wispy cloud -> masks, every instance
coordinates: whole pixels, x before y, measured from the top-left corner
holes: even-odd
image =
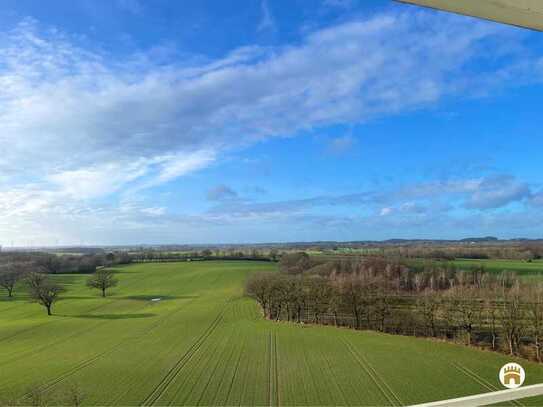
[[[271,30],[276,30],[276,23],[274,18],[272,14],[267,0],[261,0],[261,10],[262,16],[257,28],[258,31]]]
[[[156,62],[146,50],[127,57],[116,57],[81,44],[79,40],[57,30],[45,28],[32,19],[25,19],[12,31],[0,33],[0,145],[5,146],[0,159],[0,238],[8,238],[15,230],[18,235],[33,234],[55,218],[63,235],[74,235],[97,217],[100,224],[128,218],[127,211],[102,206],[94,201],[107,196],[161,185],[218,162],[224,154],[273,137],[293,136],[311,129],[337,124],[353,124],[430,106],[452,96],[470,97],[508,85],[513,72],[516,84],[541,80],[541,61],[524,56],[521,34],[494,25],[424,12],[380,14],[367,19],[351,21],[308,34],[296,45],[266,48],[253,46],[236,49],[221,58],[200,63],[195,59]],[[465,206],[482,209],[501,206],[526,197],[526,189],[511,182],[506,193],[493,192],[491,184],[480,185]],[[301,200],[297,203],[281,203],[278,207],[314,207],[315,203],[365,199],[361,196]],[[261,29],[274,27],[274,20],[267,3],[263,0]],[[484,50],[493,45],[500,46],[503,58],[488,58]],[[157,218],[158,209],[147,213],[140,208],[131,212],[134,217]],[[268,204],[241,207],[241,212],[263,212]],[[352,142],[348,138],[336,140],[337,148],[344,149]],[[517,46],[509,48],[502,46],[511,38],[517,39]],[[509,62],[521,55],[522,64]],[[140,3],[123,1],[126,6]]]

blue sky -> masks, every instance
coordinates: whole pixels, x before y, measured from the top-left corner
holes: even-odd
[[[192,1],[92,0],[44,2],[5,0],[0,6],[0,141],[5,148],[0,156],[0,245],[15,245],[260,242],[408,238],[459,238],[467,236],[543,237],[543,189],[542,170],[543,34],[385,1],[327,0],[301,1]]]

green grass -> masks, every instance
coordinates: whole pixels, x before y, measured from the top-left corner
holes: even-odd
[[[528,276],[533,275],[543,275],[543,260],[538,260],[530,262],[519,260],[499,260],[493,259],[485,260],[459,259],[452,262],[458,267],[467,269],[482,266],[489,272],[493,272],[512,271],[516,272],[520,275],[524,275]]]
[[[418,268],[422,268],[425,264],[431,264],[445,266],[448,264],[453,264],[460,270],[468,270],[480,267],[484,267],[485,271],[493,273],[500,273],[504,271],[514,272],[525,280],[528,279],[539,279],[543,278],[543,260],[536,260],[529,262],[522,260],[509,260],[487,259],[457,259],[452,261],[417,259],[409,259],[407,263],[411,266]]]
[[[60,393],[69,384],[76,383],[86,396],[84,404],[115,405],[165,404],[206,405],[400,405],[455,397],[500,389],[496,374],[509,357],[441,342],[328,327],[304,326],[264,321],[256,304],[242,295],[243,282],[250,272],[274,269],[275,264],[252,262],[200,262],[187,263],[140,264],[118,269],[119,285],[106,300],[84,286],[86,276],[76,275],[58,276],[67,288],[66,299],[58,303],[52,317],[47,317],[42,308],[19,297],[12,301],[0,301],[0,396],[22,399],[31,386],[40,385],[52,392]],[[521,361],[527,372],[527,384],[543,382],[543,366]],[[529,400],[534,404],[543,404],[542,398]],[[164,299],[157,303],[149,301],[156,296]]]

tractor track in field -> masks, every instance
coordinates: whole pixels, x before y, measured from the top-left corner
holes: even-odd
[[[127,341],[129,341],[142,338],[156,330],[157,327],[161,325],[176,314],[184,309],[194,302],[197,298],[196,297],[182,306],[168,313],[158,320],[154,322],[151,326],[144,330],[141,334],[129,337],[124,339],[117,344],[112,348],[102,354],[92,362],[104,356],[108,353],[116,349],[121,345],[125,345]],[[114,404],[130,390],[127,390],[114,399],[108,405]],[[90,362],[88,365],[84,366],[85,367],[91,364]],[[77,373],[76,371],[71,374]]]
[[[216,358],[220,353],[220,345],[212,346],[215,344],[211,343],[210,345],[202,343],[201,347],[198,350],[190,359],[187,363],[191,362],[190,370],[195,373],[191,376],[196,379],[190,388],[187,388],[185,393],[181,401],[177,401],[177,404],[181,405],[185,405],[187,401],[193,394],[198,384],[206,373],[210,373],[207,370],[208,366],[213,364],[215,357],[219,362],[221,358]],[[172,395],[167,402],[168,406],[172,405],[177,398],[180,392],[189,380],[185,377],[181,377],[179,381],[176,382],[176,388],[172,390]],[[199,369],[201,370],[196,378],[196,373]]]
[[[0,342],[11,339],[19,335],[39,328],[45,325],[51,324],[57,322],[63,321],[58,319],[52,319],[54,320],[49,320],[43,323],[17,332],[11,335],[4,337],[0,337]],[[95,307],[85,310],[85,312],[92,312],[97,310],[101,308],[112,304],[118,301],[122,300],[122,298],[111,298],[110,300]],[[135,284],[134,282],[131,284],[125,285],[124,288],[130,287]],[[93,298],[92,296],[88,298]]]
[[[233,332],[230,332],[228,339],[224,348],[220,350],[214,366],[210,373],[206,369],[207,365],[203,366],[202,371],[199,378],[196,383],[198,383],[204,374],[207,374],[207,381],[196,403],[197,406],[201,405],[202,400],[206,393],[209,386],[214,378],[216,373],[223,358],[228,351],[228,349],[232,342],[233,336],[234,338]],[[215,352],[208,358],[212,361]],[[189,396],[187,395],[183,401],[183,405]],[[174,400],[177,395],[179,390],[179,388],[175,395]],[[191,389],[191,393],[195,389]]]
[[[500,389],[487,381],[476,373],[456,362],[450,363],[458,370],[465,375],[478,383],[485,388],[491,392],[499,391]],[[514,400],[510,403],[517,406],[524,406],[519,400]]]
[[[226,306],[215,318],[210,325],[202,334],[191,346],[177,361],[174,365],[145,399],[141,403],[142,406],[154,405],[159,400],[179,374],[183,368],[194,355],[198,352],[202,345],[215,330],[223,318],[226,308]]]
[[[18,304],[16,304],[11,306],[7,308],[5,308],[1,311],[3,312],[6,312],[11,310],[14,309],[18,308],[21,306]],[[13,302],[19,301],[21,300],[13,300]]]
[[[278,406],[280,405],[280,401],[279,380],[279,374],[278,361],[277,340],[277,332],[275,332],[274,335],[274,367],[275,379],[276,401],[276,405]]]
[[[398,395],[391,387],[386,381],[373,366],[364,355],[359,352],[356,352],[374,374],[382,383],[388,390],[391,395],[393,396],[400,406],[403,406],[404,404]]]
[[[24,353],[10,359],[2,361],[0,367],[29,356],[40,352],[46,349],[64,342],[68,339],[90,332],[102,325],[112,322],[110,321],[102,321],[97,323],[90,328],[81,330],[73,333],[68,336],[44,345],[43,346]],[[152,331],[160,324],[195,301],[199,297],[196,297],[182,306],[171,312],[151,325],[141,336],[144,336]],[[58,320],[48,321],[42,324],[20,331],[15,334],[5,338],[0,338],[0,342],[18,335],[38,328],[44,325],[56,322],[62,322]],[[115,303],[122,300],[122,298],[116,298],[85,311],[88,312],[92,312],[104,307]],[[147,303],[141,307],[136,309],[135,311],[139,311],[151,305]],[[80,363],[82,364],[86,362],[86,361],[95,358],[92,357]],[[75,370],[71,374],[77,373],[80,369]],[[115,349],[118,345],[114,345]]]
[[[107,321],[103,321],[97,322],[89,328],[82,329],[74,332],[67,336],[51,342],[39,347],[26,352],[21,353],[16,356],[6,360],[0,363],[0,367],[12,363],[16,361],[35,354],[65,342],[70,339],[92,331],[105,324],[111,323],[113,321]],[[150,305],[145,303],[143,306],[136,309],[135,311],[140,311],[144,309]],[[99,307],[92,309],[91,311],[98,309]]]
[[[89,358],[84,360],[72,368],[41,386],[39,390],[47,391],[85,368],[91,365],[98,360],[126,344],[126,341],[135,339],[133,337],[123,338],[123,339],[111,347]],[[163,323],[172,316],[186,307],[196,300],[194,299],[173,311],[156,321],[147,329],[144,332],[137,336],[137,338],[141,338],[147,335],[156,329],[159,325]],[[28,398],[30,394],[28,392],[22,396],[22,400]],[[142,309],[150,305],[147,304],[139,309]],[[88,330],[89,331],[96,328],[96,326]],[[76,333],[80,334],[81,332]]]
[[[51,324],[56,322],[60,322],[63,320],[55,319],[54,320],[50,320],[38,325],[27,328],[5,337],[0,338],[0,342],[6,341],[11,339],[19,335],[36,329],[45,325]],[[99,306],[92,308],[86,311],[87,312],[91,312],[113,303],[118,300],[113,300],[104,304],[100,304]]]
[[[232,378],[230,382],[227,394],[225,399],[225,403],[223,404],[228,404],[228,401],[230,397],[234,384],[236,378],[238,374],[239,366],[240,366],[243,353],[243,351],[246,339],[244,337],[244,340],[240,349],[239,355],[237,359]]]
[[[268,376],[269,374],[268,387],[268,396],[269,406],[279,406],[279,392],[278,385],[279,379],[277,363],[277,332],[270,332],[269,337],[269,369]]]
[[[97,360],[108,354],[116,349],[122,345],[122,343],[118,343],[113,347],[90,358],[83,361],[77,365],[73,368],[62,374],[39,388],[42,391],[47,391],[83,369],[88,366],[92,364]],[[21,400],[26,400],[31,394],[26,392],[21,398]]]
[[[210,384],[216,373],[222,359],[223,358],[218,358],[212,373],[209,377],[199,398],[196,404],[201,405],[202,400]],[[233,336],[233,332],[231,332],[227,343],[227,347],[226,345],[221,354],[224,355],[228,350],[228,346],[231,344]],[[223,375],[220,380],[214,395],[213,396],[213,401],[215,400],[216,396],[217,393],[221,383],[222,383],[224,375]],[[228,357],[229,361],[230,357]]]
[[[343,405],[348,405],[347,398],[345,394],[345,392],[338,382],[335,377],[333,381],[341,396],[343,400]],[[326,353],[322,353],[323,357],[327,365],[329,370],[332,377],[334,376],[333,373],[332,365],[328,356]]]
[[[375,376],[372,371],[360,356],[354,349],[352,345],[346,339],[342,337],[341,339],[344,344],[349,352],[358,363],[363,369],[379,390],[381,393],[390,404],[391,406],[402,405],[402,403],[398,401],[393,393],[389,394],[388,390],[388,386],[385,382],[381,383],[382,379],[378,376]]]

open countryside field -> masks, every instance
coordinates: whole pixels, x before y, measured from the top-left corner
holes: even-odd
[[[523,279],[533,279],[543,281],[543,260],[534,260],[530,262],[523,260],[479,259],[458,259],[450,261],[442,260],[412,259],[408,259],[407,264],[416,268],[421,268],[425,265],[434,265],[445,266],[452,263],[459,270],[469,270],[483,267],[485,271],[492,273],[500,273],[504,271],[513,272]]]
[[[458,267],[468,269],[483,266],[486,271],[492,272],[513,271],[520,275],[527,276],[543,276],[543,260],[536,260],[529,262],[522,260],[514,260],[484,259],[483,260],[477,259],[457,259],[452,262]]]
[[[250,272],[274,269],[275,264],[252,262],[191,262],[185,263],[139,264],[118,269],[119,286],[105,300],[85,287],[85,275],[63,275],[58,277],[67,287],[64,300],[56,304],[53,317],[46,317],[43,308],[18,295],[13,301],[0,300],[0,397],[28,401],[28,391],[32,385],[60,395],[67,386],[77,384],[85,395],[84,404],[121,405],[403,405],[498,390],[497,370],[510,358],[502,355],[434,341],[327,327],[305,326],[265,321],[254,301],[243,297],[243,283]],[[527,384],[543,382],[543,366],[521,360],[527,372]],[[523,404],[542,405],[543,399],[532,399]],[[160,302],[149,301],[156,297],[163,298]]]

